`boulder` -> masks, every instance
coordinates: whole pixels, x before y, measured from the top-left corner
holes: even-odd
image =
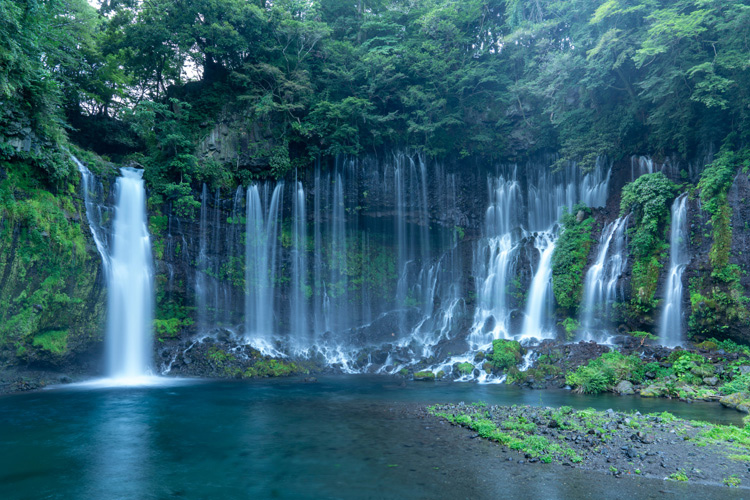
[[[731,408],[737,409],[739,411],[746,413],[750,413],[750,393],[744,392],[738,392],[722,397],[719,402],[724,406]]]
[[[635,391],[632,383],[626,380],[623,380],[617,384],[617,385],[614,389],[616,393],[623,395],[631,395],[635,393]]]
[[[641,397],[663,397],[666,393],[666,389],[662,386],[657,384],[653,384],[645,388],[641,389],[640,393]]]
[[[703,382],[707,385],[712,386],[716,386],[718,383],[718,378],[714,376],[710,377],[703,378]]]

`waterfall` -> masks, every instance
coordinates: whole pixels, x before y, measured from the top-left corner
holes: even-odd
[[[101,196],[102,188],[88,168],[84,165],[75,157],[70,157],[76,165],[81,175],[82,183],[81,189],[84,196],[84,202],[87,220],[98,252],[102,259],[105,275],[108,275],[110,264],[106,240],[106,236],[103,234],[102,221],[101,205],[95,203],[92,199],[92,194]]]
[[[484,236],[476,248],[474,258],[477,283],[477,306],[475,311],[474,326],[470,335],[470,342],[475,349],[488,344],[495,338],[509,338],[508,318],[510,311],[507,304],[507,290],[509,281],[512,277],[518,243],[512,235],[512,231],[517,228],[522,200],[520,186],[516,178],[515,168],[507,178],[503,176],[487,179],[490,203],[485,215]]]
[[[601,334],[610,326],[611,316],[611,307],[617,296],[617,283],[627,264],[627,249],[626,232],[629,216],[616,219],[604,227],[601,234],[596,260],[588,270],[584,282],[584,295],[581,310],[581,340],[601,340]]]
[[[110,256],[110,270],[108,284],[108,308],[107,351],[108,373],[113,378],[134,378],[150,373],[153,311],[153,275],[150,239],[147,227],[144,183],[141,170],[123,167],[116,183],[116,200],[112,252]]]
[[[544,164],[526,164],[526,191],[522,191],[514,168],[503,175],[489,180],[489,206],[485,215],[483,236],[474,253],[474,274],[477,285],[477,306],[468,341],[474,350],[487,345],[495,338],[545,339],[552,336],[553,298],[551,291],[551,264],[558,233],[557,223],[565,208],[572,209],[580,201],[593,208],[606,205],[612,167],[599,157],[592,172],[584,173],[571,161],[556,171]],[[527,293],[522,331],[514,331],[510,324],[511,312],[509,290],[515,277],[518,254],[530,232],[534,232],[533,247],[539,255],[538,263],[532,270],[532,279]]]
[[[556,236],[551,232],[541,232],[535,237],[534,246],[540,251],[540,261],[528,292],[527,303],[521,338],[530,338],[541,339],[553,337],[554,332],[549,327],[549,321],[552,316],[552,303],[550,299],[552,286],[551,280],[552,272],[552,257],[555,246]]]
[[[671,209],[670,247],[670,262],[669,273],[666,285],[666,292],[659,330],[660,343],[665,346],[674,347],[682,344],[684,340],[682,322],[682,304],[683,294],[682,275],[690,259],[687,246],[688,231],[687,222],[687,211],[686,207],[687,193],[684,193],[673,202]]]
[[[595,169],[589,173],[583,174],[575,162],[570,162],[556,172],[543,164],[536,165],[532,164],[527,165],[528,185],[528,230],[533,232],[538,231],[548,231],[561,218],[564,208],[571,210],[576,203],[581,202],[590,207],[602,207],[606,204],[612,167],[604,164],[604,158],[597,158]]]
[[[291,321],[291,326],[293,338],[293,344],[303,348],[308,344],[307,309],[307,261],[306,250],[307,240],[305,198],[305,192],[301,182],[296,182],[296,188],[293,199],[292,244],[292,266]]]
[[[666,157],[663,164],[657,164],[650,156],[631,156],[631,181],[635,180],[639,177],[643,175],[661,172],[670,178],[678,178],[680,171],[678,163]],[[687,169],[694,170],[694,167],[689,164]]]
[[[208,260],[207,253],[208,239],[207,235],[208,231],[208,189],[204,182],[202,189],[199,232],[199,252],[196,261],[196,276],[195,295],[197,319],[197,324],[200,329],[207,329],[207,276]]]
[[[283,183],[277,183],[271,193],[271,185],[267,183],[261,186],[252,184],[247,190],[246,199],[246,234],[245,269],[246,275],[245,328],[246,336],[257,343],[259,347],[271,348],[276,330],[274,321],[275,305],[275,281],[276,275],[279,216],[281,212]]]
[[[335,175],[333,193],[331,219],[329,266],[329,277],[328,286],[324,288],[324,322],[326,331],[339,332],[349,325],[348,295],[347,239],[346,209],[344,195],[344,181],[340,172]]]

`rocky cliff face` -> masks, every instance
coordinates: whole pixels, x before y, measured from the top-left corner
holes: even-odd
[[[449,164],[427,163],[424,171],[416,154],[333,162],[307,171],[296,179],[303,186],[306,224],[305,320],[322,346],[339,334],[318,324],[329,305],[316,305],[322,293],[335,305],[336,294],[316,288],[317,279],[333,284],[329,260],[337,233],[347,246],[349,273],[342,290],[348,297],[337,314],[346,316],[342,329],[349,344],[359,346],[364,354],[350,368],[397,361],[414,355],[410,337],[434,335],[434,360],[466,350],[468,333],[494,328],[498,318],[477,326],[474,313],[481,287],[476,268],[477,249],[485,236],[485,213],[490,202],[488,179],[509,171],[507,167],[466,162]],[[6,205],[2,226],[0,269],[0,299],[4,306],[2,355],[6,366],[25,365],[95,371],[104,330],[106,292],[99,258],[88,229],[80,197],[75,194],[46,195],[24,188],[21,196],[17,178],[4,172],[4,190],[17,193],[13,205]],[[156,350],[165,368],[200,335],[212,332],[230,346],[246,333],[246,293],[247,189],[226,190],[203,189],[197,196],[203,204],[195,219],[180,218],[168,206],[150,207],[150,226],[156,265],[157,317],[155,322]],[[276,244],[278,275],[273,287],[273,320],[280,332],[292,332],[295,303],[294,267],[300,254],[293,223],[295,180],[287,180],[282,189]],[[688,203],[691,262],[684,275],[683,312],[696,317],[695,309],[721,306],[693,301],[694,279],[701,278],[705,295],[717,284],[705,279],[710,273],[708,254],[712,241],[709,222],[695,196]],[[540,259],[532,233],[520,238],[507,288],[508,328],[521,332],[529,289]],[[745,269],[750,231],[748,227],[750,184],[746,173],[739,173],[729,194],[733,225],[731,262]],[[636,159],[613,163],[606,206],[595,210],[594,241],[598,242],[602,229],[619,216],[620,191],[642,168]],[[616,316],[611,331],[654,330],[660,312],[656,308],[649,317]],[[716,327],[715,336],[750,341],[750,327],[741,321]],[[632,258],[618,282],[624,304],[629,300]],[[685,177],[675,160],[664,169],[674,179]],[[399,276],[415,287],[399,298]],[[661,268],[656,298],[664,294],[666,268]],[[599,245],[593,244],[585,270],[593,264]],[[107,190],[100,203],[111,206],[113,194]],[[750,280],[744,273],[740,279],[744,297]],[[551,322],[558,323],[565,319],[559,309]],[[399,313],[398,300],[404,300],[408,309]],[[528,179],[520,178],[521,189],[528,190]],[[529,209],[522,200],[519,210],[526,214]],[[336,233],[339,215],[344,232]],[[433,287],[428,295],[420,295],[427,285]],[[398,182],[395,168],[405,175]],[[427,324],[420,332],[412,325]]]
[[[204,161],[208,160],[223,164],[229,164],[237,168],[248,169],[254,171],[261,171],[271,163],[271,157],[273,153],[279,146],[274,139],[269,124],[265,124],[245,116],[225,111],[207,131],[204,138],[196,147],[197,154]]]
[[[1,213],[0,232],[0,361],[6,369],[20,366],[39,369],[58,370],[68,373],[97,373],[100,369],[100,347],[104,329],[106,293],[99,257],[94,246],[85,217],[85,209],[76,187],[71,184],[66,192],[51,193],[43,189],[37,189],[26,175],[27,165],[20,163],[7,163],[0,170]]]

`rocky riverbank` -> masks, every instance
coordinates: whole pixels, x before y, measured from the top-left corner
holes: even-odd
[[[679,419],[668,413],[642,415],[638,412],[631,414],[612,411],[576,410],[569,407],[547,408],[524,406],[488,406],[484,403],[464,404],[455,405],[439,405],[423,408],[424,418],[430,418],[443,425],[447,423],[464,428],[469,438],[482,438],[498,443],[507,455],[507,460],[530,465],[556,464],[604,473],[619,477],[636,476],[677,481],[685,481],[745,488],[750,486],[750,427],[740,428]]]
[[[548,339],[536,345],[521,345],[518,341],[498,339],[489,350],[476,353],[473,362],[462,362],[436,372],[430,369],[402,370],[401,375],[417,380],[462,379],[479,378],[483,373],[507,383],[534,389],[564,388],[587,394],[610,392],[617,394],[672,398],[687,402],[698,401],[717,402],[745,413],[750,413],[750,348],[730,341],[709,340],[683,348],[672,349],[648,343],[633,337],[621,337],[617,346],[607,346],[593,342],[566,343]]]

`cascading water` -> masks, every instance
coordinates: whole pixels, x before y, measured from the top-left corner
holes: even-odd
[[[199,253],[196,262],[196,283],[195,288],[196,302],[197,322],[199,329],[206,329],[207,325],[207,287],[208,275],[207,277],[208,263],[207,251],[208,243],[208,189],[204,182],[202,189],[199,234]]]
[[[246,202],[246,250],[245,261],[246,279],[245,332],[248,339],[254,341],[258,347],[272,351],[275,331],[274,313],[275,309],[275,279],[276,275],[279,216],[282,202],[283,183],[278,183],[271,192],[271,184],[253,185],[247,189]]]
[[[309,345],[307,317],[307,259],[306,254],[307,234],[306,225],[305,192],[301,182],[297,182],[293,200],[292,254],[292,266],[291,327],[294,343],[298,349]]]
[[[473,276],[477,292],[473,318],[467,316],[462,288],[472,273],[462,265],[464,231],[472,231],[471,215],[461,209],[468,201],[476,178],[447,173],[441,164],[429,165],[419,154],[396,153],[384,160],[340,158],[330,167],[317,166],[292,183],[266,183],[250,186],[245,193],[245,279],[245,330],[247,340],[264,353],[321,356],[344,371],[393,370],[430,358],[445,359],[458,349],[483,350],[496,338],[542,339],[552,335],[551,259],[557,235],[557,221],[564,209],[580,201],[600,207],[606,200],[610,171],[604,161],[586,175],[572,163],[555,172],[543,164],[530,163],[524,170],[524,179],[517,179],[514,168],[500,168],[498,175],[488,178],[489,204],[482,230],[482,238],[474,251]],[[191,255],[179,251],[179,235],[173,249],[178,257],[205,267],[206,323],[221,321],[210,314],[220,300],[219,290],[211,284],[226,270],[216,264],[216,255],[225,255],[224,240],[232,240],[237,224],[237,200],[224,228],[216,230],[229,204],[204,192],[199,237],[182,243],[191,247]],[[525,280],[530,286],[527,294],[521,288]],[[459,333],[468,330],[466,343]]]
[[[108,374],[115,379],[133,379],[148,375],[151,370],[151,349],[153,310],[153,276],[151,246],[146,219],[145,189],[141,170],[123,167],[116,183],[116,200],[108,290],[107,366]]]
[[[551,232],[541,232],[535,237],[534,246],[540,251],[540,261],[528,292],[527,303],[524,321],[520,339],[543,339],[552,337],[553,333],[548,324],[552,316],[552,303],[550,299],[552,285],[551,281],[552,273],[552,256],[554,251],[556,236]]]
[[[534,240],[534,246],[540,253],[539,262],[528,292],[524,323],[520,337],[542,339],[554,336],[550,321],[552,316],[551,269],[551,260],[558,234],[556,224],[565,210],[572,210],[575,204],[581,202],[590,207],[600,207],[606,205],[612,166],[606,167],[602,158],[597,158],[594,170],[584,175],[576,164],[571,162],[558,171],[553,171],[543,166],[528,166],[529,176],[528,199],[529,211],[528,218],[530,231],[537,231]]]
[[[105,275],[109,275],[109,258],[107,246],[107,241],[102,229],[102,207],[92,200],[92,193],[101,196],[102,188],[88,168],[84,165],[75,157],[71,157],[73,161],[76,165],[81,175],[82,183],[81,189],[84,195],[84,202],[87,220],[98,252],[102,259],[102,263],[104,267]]]
[[[682,305],[683,293],[682,276],[685,269],[690,260],[687,244],[688,235],[686,202],[688,197],[686,192],[677,198],[672,205],[671,210],[670,251],[670,262],[669,273],[666,285],[666,290],[659,331],[659,339],[662,345],[670,347],[681,345],[684,341],[682,333]]]
[[[611,307],[617,296],[617,283],[627,264],[627,251],[626,231],[629,220],[629,216],[616,219],[604,227],[601,234],[597,256],[595,261],[587,272],[584,283],[584,295],[582,305],[580,340],[596,340],[603,341],[605,333],[611,322]]]
[[[475,274],[478,278],[477,306],[474,319],[474,327],[470,335],[470,344],[475,349],[488,345],[493,339],[509,337],[508,318],[510,312],[507,302],[507,291],[508,283],[512,276],[518,242],[511,232],[519,227],[519,213],[522,200],[521,191],[514,169],[507,179],[503,176],[488,179],[488,185],[490,204],[485,215],[484,237],[477,247],[474,258],[475,266]]]

